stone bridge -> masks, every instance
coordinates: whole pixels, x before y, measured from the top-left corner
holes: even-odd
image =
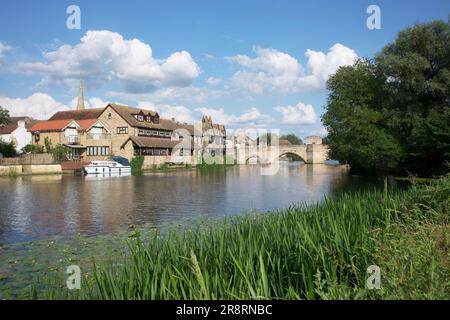
[[[328,159],[328,146],[323,144],[303,144],[301,145],[283,145],[276,147],[271,146],[255,150],[249,152],[248,156],[245,162],[250,163],[256,162],[266,164],[274,163],[284,157],[288,157],[296,160],[300,160],[308,164],[323,163]]]
[[[294,160],[300,160],[308,164],[317,164],[324,163],[324,161],[328,159],[328,153],[329,149],[328,145],[320,144],[304,144],[300,145],[285,145],[261,147],[248,148],[243,152],[237,153],[237,158],[238,163],[255,163],[270,164],[275,162],[284,157],[288,157]]]

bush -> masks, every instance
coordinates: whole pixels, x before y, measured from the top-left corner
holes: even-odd
[[[16,156],[16,151],[14,142],[6,142],[0,139],[0,154],[2,154],[4,158],[5,157],[12,157]]]
[[[44,147],[39,145],[37,145],[29,144],[22,148],[22,152],[28,154],[33,154],[44,153]]]
[[[50,149],[54,159],[56,162],[60,162],[67,159],[68,149],[68,148],[60,144],[59,144],[54,148],[52,148]]]
[[[138,175],[142,174],[142,169],[144,160],[144,156],[143,156],[140,155],[133,158],[130,163],[131,164],[132,172],[133,175]]]

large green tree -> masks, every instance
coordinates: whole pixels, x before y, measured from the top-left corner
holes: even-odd
[[[444,162],[450,158],[450,24],[442,21],[437,21],[426,24],[417,25],[400,32],[395,42],[386,46],[376,58],[377,65],[387,80],[387,85],[390,91],[390,105],[385,111],[388,119],[387,123],[394,133],[400,137],[407,153],[403,165],[411,171],[428,174],[444,168]]]
[[[331,157],[350,164],[353,170],[366,173],[373,173],[377,170],[388,170],[396,167],[403,156],[403,149],[397,138],[389,133],[389,129],[383,124],[386,120],[383,114],[386,102],[386,89],[383,76],[377,72],[376,65],[367,60],[360,60],[353,66],[343,67],[329,79],[327,85],[330,92],[325,112],[322,118],[323,122],[329,133],[327,137],[331,147]]]
[[[342,67],[329,80],[327,84],[330,93],[322,120],[329,132],[328,140],[331,146],[331,157],[349,163],[355,171],[374,172],[381,169],[424,174],[440,173],[445,169],[445,161],[450,159],[450,70],[449,23],[437,21],[423,25],[417,25],[400,32],[396,41],[386,46],[372,61],[360,60],[352,66]]]

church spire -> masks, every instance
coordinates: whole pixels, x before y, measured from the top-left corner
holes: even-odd
[[[77,110],[84,110],[85,108],[84,102],[83,85],[83,81],[84,80],[80,79],[80,83],[79,88],[78,95]]]

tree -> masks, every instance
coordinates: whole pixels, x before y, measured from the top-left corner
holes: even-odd
[[[269,133],[267,133],[262,135],[257,138],[257,145],[263,144],[267,144],[268,146],[272,144],[272,140],[276,138],[277,136],[275,134]]]
[[[52,143],[48,137],[45,137],[44,142],[45,148],[45,152],[50,153],[54,152],[53,151]]]
[[[0,125],[4,125],[9,123],[9,112],[8,110],[3,108],[0,105]]]
[[[291,144],[295,145],[299,145],[303,143],[301,139],[296,135],[292,133],[285,135],[283,135],[279,138],[281,139],[288,140]]]
[[[428,24],[418,25],[400,32],[395,42],[388,45],[372,60],[359,60],[352,66],[341,67],[328,81],[327,85],[330,92],[322,120],[329,132],[328,138],[333,158],[349,163],[353,170],[373,173],[379,170],[401,170],[426,175],[443,172],[445,160],[450,156],[450,30],[449,23],[437,21]]]
[[[56,162],[60,162],[64,160],[67,160],[67,155],[69,151],[67,147],[63,145],[59,144],[52,148],[50,149],[54,159]]]
[[[355,65],[341,68],[335,75],[331,76],[327,84],[330,91],[325,114],[321,117],[329,133],[328,138],[330,145],[330,156],[345,163],[349,163],[354,171],[373,174],[378,170],[388,170],[396,167],[401,159],[403,152],[401,144],[384,126],[383,108],[385,93],[384,78],[377,73],[376,66],[369,60],[359,60]]]
[[[449,159],[450,145],[450,24],[442,21],[435,21],[430,23],[412,27],[400,32],[395,42],[386,46],[376,58],[377,63],[387,82],[390,92],[391,103],[386,110],[387,124],[391,130],[401,138],[401,142],[405,146],[407,155],[404,160],[404,164],[410,171],[428,174],[445,170],[444,162]]]

